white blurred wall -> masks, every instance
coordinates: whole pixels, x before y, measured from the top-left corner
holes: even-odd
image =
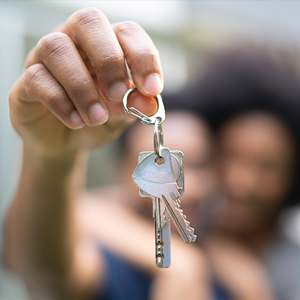
[[[72,13],[78,9],[89,6],[94,6],[103,11],[112,22],[128,20],[136,21],[146,29],[154,40],[160,52],[164,73],[166,91],[175,90],[183,87],[192,73],[194,57],[198,58],[201,66],[201,53],[205,58],[205,53],[231,47],[235,43],[251,40],[258,42],[267,42],[271,45],[286,45],[298,52],[300,41],[300,3],[295,1],[0,1],[0,227],[8,201],[11,197],[17,180],[20,163],[21,143],[10,124],[9,117],[8,94],[13,84],[21,74],[26,53],[30,44],[49,32],[56,26],[62,22]],[[22,291],[7,283],[12,281],[8,277],[3,275],[3,269],[0,268],[0,299],[6,299],[21,300],[26,298]],[[294,231],[299,237],[300,232]]]

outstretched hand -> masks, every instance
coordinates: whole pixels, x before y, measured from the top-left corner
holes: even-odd
[[[10,96],[11,119],[14,126],[28,147],[46,155],[54,155],[103,144],[116,137],[134,118],[124,113],[121,100],[127,89],[135,85],[141,93],[132,95],[132,104],[146,114],[154,114],[157,105],[147,97],[161,93],[163,86],[162,72],[158,52],[149,36],[139,25],[133,22],[126,22],[110,24],[106,17],[99,10],[92,8],[86,8],[76,12],[54,32],[43,37],[31,51],[26,60],[24,73],[12,89]],[[132,81],[130,81],[126,67],[126,63],[131,71]]]

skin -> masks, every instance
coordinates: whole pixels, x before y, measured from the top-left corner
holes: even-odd
[[[295,146],[291,135],[289,131],[281,121],[273,115],[261,112],[245,114],[237,117],[224,125],[220,132],[218,139],[219,147],[219,158],[218,163],[220,180],[226,192],[226,204],[218,219],[219,221],[217,225],[219,229],[242,239],[257,235],[259,232],[270,231],[270,227],[274,227],[274,222],[276,222],[278,213],[287,194],[291,185],[293,174],[293,166],[295,159]]]
[[[23,164],[20,180],[6,221],[4,249],[4,260],[7,266],[23,278],[30,290],[33,298],[39,299],[45,296],[51,299],[89,299],[93,297],[97,288],[105,279],[105,264],[95,244],[95,240],[84,212],[89,211],[89,205],[94,196],[84,191],[84,186],[86,163],[86,152],[91,147],[104,145],[118,136],[135,119],[124,113],[121,101],[122,96],[129,87],[136,85],[141,93],[133,95],[130,104],[147,114],[153,114],[156,109],[155,102],[148,97],[161,93],[163,86],[163,79],[158,52],[149,37],[140,26],[132,22],[110,24],[106,17],[98,9],[88,8],[77,11],[62,25],[52,33],[43,37],[31,51],[26,60],[24,73],[12,89],[9,97],[11,122],[23,140]],[[204,265],[204,260],[192,249],[174,251],[174,259],[181,257],[182,264],[174,267],[172,271],[160,272],[152,293],[153,299],[161,299],[161,294],[166,299],[182,299],[182,295],[189,291],[192,299],[199,299],[201,291],[203,299],[208,299],[205,291],[198,288],[197,283],[202,282],[204,267],[189,269],[188,265]],[[131,233],[134,228],[139,236],[153,235],[153,224],[145,223],[125,209],[118,207],[112,208],[108,205],[103,217],[119,214],[120,218],[132,222],[124,223],[124,235]],[[173,289],[161,289],[161,285],[170,287],[184,275],[182,285],[178,285]],[[83,214],[77,214],[82,199],[86,200],[86,209],[82,209]],[[133,82],[129,81],[125,65],[125,59],[131,71]],[[159,271],[152,265],[143,267],[151,274]],[[141,254],[147,245],[140,243],[136,250]],[[106,232],[107,221],[99,227],[99,232]],[[123,247],[115,239],[115,247]],[[99,215],[94,215],[94,221],[99,219]],[[139,261],[137,255],[133,261]],[[144,225],[137,227],[137,222]],[[152,243],[147,249],[154,247]],[[100,206],[98,212],[103,210]]]
[[[289,131],[283,123],[274,115],[262,112],[253,112],[240,115],[232,119],[221,128],[218,138],[218,157],[219,179],[226,194],[226,201],[216,219],[214,230],[210,237],[206,242],[206,248],[214,272],[219,280],[236,299],[274,299],[267,274],[260,260],[260,256],[273,240],[276,234],[276,222],[284,200],[290,188],[293,175],[293,166],[295,159],[295,147],[293,139]]]

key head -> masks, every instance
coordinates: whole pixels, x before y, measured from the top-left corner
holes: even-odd
[[[171,153],[171,160],[173,171],[179,190],[180,194],[179,197],[181,197],[184,193],[184,156],[182,152],[177,150],[172,150]],[[154,152],[152,151],[144,151],[140,153],[138,157],[138,164],[147,156],[152,153]],[[148,194],[139,188],[139,193],[141,197],[150,197],[152,196]]]
[[[150,183],[164,183],[162,184],[171,183],[176,183],[176,181],[173,170],[171,162],[171,154],[169,149],[165,147],[161,149],[161,156],[163,159],[163,163],[159,162],[155,153],[153,152],[140,161],[133,173],[133,179],[136,184],[140,187],[140,182],[144,181],[145,183],[149,182]],[[148,193],[151,195],[153,193]]]
[[[162,194],[173,192],[176,197],[180,195],[178,191],[179,189],[176,182],[171,162],[171,156],[169,148],[161,148],[161,156],[163,159],[163,163],[157,162],[157,155],[153,152],[144,158],[138,165],[134,171],[133,176],[133,180],[137,186],[141,189],[146,193],[152,196],[160,198]]]

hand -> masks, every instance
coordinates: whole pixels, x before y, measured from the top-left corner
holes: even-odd
[[[124,22],[111,25],[103,13],[93,8],[86,8],[76,12],[62,25],[56,31],[43,37],[31,51],[26,60],[24,73],[12,89],[10,96],[11,120],[13,125],[24,141],[26,145],[44,155],[54,155],[68,152],[82,148],[90,147],[106,143],[118,135],[125,126],[132,122],[134,118],[124,113],[121,101],[123,96],[127,89],[135,85],[144,96],[136,94],[132,95],[133,105],[147,114],[153,114],[156,109],[156,103],[145,96],[153,96],[159,94],[163,88],[162,75],[158,52],[150,38],[140,26],[132,22]],[[127,63],[131,71],[133,82],[129,80],[125,63]]]

